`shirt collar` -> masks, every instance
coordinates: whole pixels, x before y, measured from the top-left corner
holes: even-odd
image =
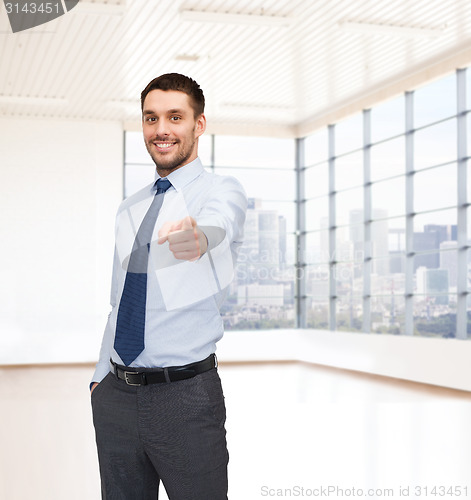
[[[166,177],[171,183],[177,192],[199,176],[204,170],[201,160],[197,157],[196,159],[189,163],[173,171]],[[157,187],[156,182],[155,182],[152,189],[156,191]],[[160,177],[156,171],[156,181],[160,178]]]

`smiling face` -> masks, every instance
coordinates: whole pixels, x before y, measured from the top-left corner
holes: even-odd
[[[164,178],[171,172],[193,161],[197,156],[198,137],[203,133],[206,127],[206,120],[203,114],[195,118],[189,95],[183,92],[170,90],[166,91],[156,89],[148,93],[143,104],[143,132],[146,147],[156,165],[159,175]]]

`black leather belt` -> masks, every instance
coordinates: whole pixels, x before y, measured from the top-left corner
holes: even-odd
[[[129,385],[134,386],[139,386],[157,383],[161,383],[172,382],[191,378],[201,373],[208,371],[213,368],[217,367],[217,359],[215,354],[212,354],[204,360],[197,362],[181,366],[171,367],[145,371],[140,371],[136,368],[131,368],[119,365],[111,361],[114,367],[114,373],[117,378],[124,381]]]

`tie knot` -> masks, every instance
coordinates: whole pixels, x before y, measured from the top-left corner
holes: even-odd
[[[167,179],[165,179],[159,178],[157,181],[157,192],[156,194],[164,193],[165,192],[172,186],[171,182]]]

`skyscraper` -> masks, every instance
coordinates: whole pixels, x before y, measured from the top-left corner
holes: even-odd
[[[389,254],[389,244],[388,239],[389,227],[389,223],[387,219],[388,214],[387,210],[379,209],[373,209],[372,217],[373,221],[371,232],[371,242],[373,265],[372,269],[373,273],[380,275],[385,275],[389,274],[389,262],[387,258]],[[364,213],[362,209],[350,210],[349,218],[350,230],[350,240],[353,244],[353,251],[355,256],[363,255],[364,251]],[[355,272],[361,274],[361,270]]]
[[[457,281],[457,254],[456,250],[457,246],[456,241],[444,241],[440,243],[440,268],[448,271],[449,284],[450,288],[454,288],[456,291]]]
[[[428,253],[421,255],[416,255],[414,261],[414,271],[423,266],[429,269],[435,269],[440,267],[440,256],[439,254],[440,244],[445,241],[456,241],[457,234],[456,225],[446,225],[426,224],[423,232],[414,232],[413,239],[414,252],[429,252],[436,249],[436,253]]]
[[[444,269],[428,269],[424,267],[417,268],[416,277],[417,294],[423,295],[424,299],[431,300],[436,304],[444,305],[448,305],[449,301],[448,292],[449,294],[449,285],[448,270]]]

